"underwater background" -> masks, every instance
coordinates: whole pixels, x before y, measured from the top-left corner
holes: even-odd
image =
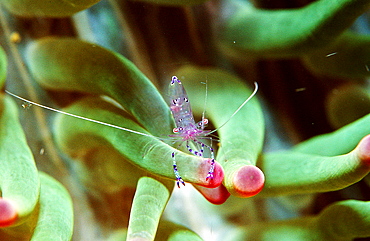
[[[0,5],[0,217],[0,240],[109,240],[147,241],[152,240],[205,240],[210,241],[279,240],[370,240],[370,30],[370,0],[255,0],[101,0],[1,0]],[[180,138],[172,137],[175,122],[169,107],[171,99],[168,90],[172,76],[178,76],[186,90],[196,122],[208,117],[210,122],[205,130],[219,129],[212,135],[201,136],[198,140],[214,148],[215,158],[213,179],[206,180],[212,162],[210,148],[204,148],[196,141],[187,148]],[[36,103],[111,125],[105,125],[40,108]],[[173,165],[175,159],[179,173],[187,185],[177,188]],[[259,84],[257,94],[240,109],[237,108],[253,93],[255,83]],[[192,149],[204,151],[204,156],[191,155]],[[28,100],[14,98],[11,93]]]

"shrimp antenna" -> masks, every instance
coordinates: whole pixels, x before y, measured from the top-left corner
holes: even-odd
[[[254,97],[258,90],[258,86],[257,82],[254,82],[255,88],[252,94],[238,107],[235,111],[222,125],[215,129],[207,133],[206,135],[209,135],[217,131],[227,124],[240,110],[241,109]]]
[[[206,81],[205,86],[206,84],[205,91],[205,95],[204,106],[202,116],[202,129],[204,129],[204,124],[205,126],[204,122],[206,109],[208,96],[208,81],[206,76]]]
[[[5,90],[6,93],[14,97],[23,101],[42,108],[55,112],[73,117],[84,120],[99,124],[111,127],[125,131],[140,135],[150,137],[154,137],[151,135],[147,134],[136,131],[126,128],[111,124],[96,120],[84,117],[66,112],[59,110],[40,104],[37,103],[24,98]]]

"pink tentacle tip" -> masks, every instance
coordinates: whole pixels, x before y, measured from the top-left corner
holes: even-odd
[[[251,197],[257,194],[262,190],[264,186],[265,178],[263,173],[258,167],[251,165],[247,165],[242,167],[234,174],[233,181],[233,186],[236,192],[242,197]]]
[[[224,185],[221,185],[215,188],[207,188],[200,186],[194,185],[195,188],[211,203],[217,205],[223,204],[229,198],[230,194]]]
[[[10,226],[15,223],[16,219],[17,221],[18,214],[16,209],[14,205],[11,201],[6,199],[0,198],[0,227],[6,227]]]
[[[361,140],[356,149],[357,149],[358,156],[363,164],[369,166],[370,168],[370,135],[367,135]]]
[[[213,173],[210,174],[210,168],[212,164],[212,159],[210,158],[204,158],[204,160],[200,166],[198,170],[199,170],[198,173],[200,178],[200,182],[195,184],[197,184],[208,188],[215,188],[221,185],[222,182],[224,178],[224,171],[221,165],[215,161],[214,166]]]

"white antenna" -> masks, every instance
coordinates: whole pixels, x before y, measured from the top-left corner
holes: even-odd
[[[206,135],[209,135],[217,131],[224,126],[239,112],[241,108],[243,108],[245,104],[246,104],[254,97],[258,90],[258,86],[257,82],[254,82],[255,88],[252,94],[238,107],[235,111],[224,123],[214,130],[211,130],[213,131],[207,133]]]
[[[80,119],[103,125],[132,133],[144,136],[150,137],[154,137],[153,135],[148,134],[126,128],[119,126],[96,120],[85,117],[84,117],[66,112],[49,107],[29,100],[19,96],[7,90],[5,90],[6,93],[18,99],[28,103],[54,112],[66,115]],[[235,111],[223,124],[216,129],[206,133],[206,137],[207,136],[217,131],[224,126],[239,112],[241,108],[243,108],[245,104],[251,100],[257,92],[258,90],[258,86],[257,82],[254,82],[255,86],[255,88],[253,92]],[[204,125],[203,121],[205,113],[205,108],[202,115],[202,125]],[[161,140],[166,140],[166,138],[163,138],[155,137]],[[207,90],[206,93],[205,105],[206,107],[207,94]]]
[[[154,137],[151,135],[147,134],[136,131],[126,128],[111,124],[96,120],[80,116],[66,112],[59,110],[40,104],[37,103],[21,97],[6,90],[5,91],[6,93],[14,97],[23,101],[42,108],[52,111],[62,114],[64,114],[73,117],[88,121],[99,124],[111,127],[125,131],[133,133],[140,135],[150,137]]]
[[[205,82],[206,88],[205,95],[204,108],[202,114],[202,129],[204,129],[204,128],[205,122],[204,124],[205,116],[206,108],[207,104],[208,92],[208,80],[206,75],[206,84]]]

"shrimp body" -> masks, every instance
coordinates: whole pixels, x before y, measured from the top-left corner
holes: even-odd
[[[204,148],[205,147],[209,149],[211,153],[212,160],[211,161],[211,166],[206,179],[213,178],[214,164],[214,155],[213,148],[209,146],[198,140],[199,137],[205,138],[210,131],[204,130],[204,128],[207,124],[208,120],[203,117],[201,122],[195,123],[189,100],[186,92],[180,80],[174,75],[170,84],[169,91],[169,95],[171,96],[170,107],[173,116],[175,121],[176,126],[172,131],[176,134],[169,137],[180,137],[182,142],[180,145],[184,142],[186,142],[186,146],[189,152],[197,156],[203,156]],[[176,177],[178,187],[180,182],[184,185],[185,184],[178,172],[174,153],[172,153],[173,163],[174,172]],[[199,149],[195,150],[190,146],[189,141],[193,141],[194,143]]]
[[[170,109],[175,120],[176,126],[173,131],[173,132],[178,134],[170,136],[179,136],[183,137],[183,140],[187,140],[191,139],[194,140],[198,136],[204,136],[210,131],[205,131],[204,128],[207,124],[209,120],[202,118],[204,119],[196,124],[195,123],[189,100],[186,92],[180,80],[175,76],[173,75],[169,90],[169,93],[171,97]]]

